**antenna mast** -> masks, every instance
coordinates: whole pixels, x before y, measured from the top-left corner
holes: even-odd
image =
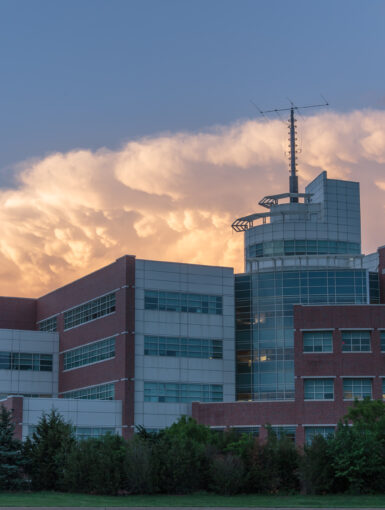
[[[289,136],[289,169],[290,173],[289,180],[289,189],[290,195],[295,195],[290,197],[290,203],[298,203],[298,193],[298,179],[296,163],[297,165],[297,158],[296,156],[298,152],[297,146],[295,110],[310,108],[324,107],[330,104],[323,98],[325,102],[323,104],[319,104],[297,107],[291,101],[291,107],[289,108],[275,109],[263,111],[259,110],[263,116],[267,113],[277,113],[283,111],[290,111],[290,115],[288,120]]]
[[[296,122],[294,114],[294,110],[293,106],[290,110],[289,129],[289,147],[290,169],[289,186],[289,190],[290,194],[298,194],[298,178],[296,166],[297,143],[296,132]],[[298,197],[290,197],[290,203],[298,203]]]

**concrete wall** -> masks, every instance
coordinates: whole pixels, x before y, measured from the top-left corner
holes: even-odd
[[[235,400],[234,319],[234,286],[233,269],[227,268],[175,263],[136,260],[136,328],[135,337],[136,341],[135,352],[135,424],[151,428],[162,428],[171,424],[182,414],[191,414],[191,403],[144,402],[144,381],[213,384],[223,385],[223,396],[225,401]],[[144,355],[144,335],[217,339],[223,340],[223,359],[206,359]],[[189,293],[193,293],[223,296],[223,315],[148,310],[144,310],[144,293],[145,289]]]
[[[51,354],[53,358],[52,372],[48,371],[20,370],[12,370],[0,369],[0,394],[6,395],[13,394],[38,394],[58,396],[58,360],[59,338],[57,333],[6,329],[0,329],[0,351],[4,352],[23,353],[30,353]]]
[[[272,241],[289,240],[320,240],[341,241],[361,244],[360,203],[359,183],[347,181],[328,179],[326,172],[322,172],[318,177],[307,186],[305,192],[313,194],[309,203],[295,203],[274,205],[271,209],[271,222],[255,226],[245,232],[245,272],[255,271],[248,259],[248,247],[254,244]]]
[[[37,425],[41,417],[43,412],[48,413],[54,409],[60,413],[65,421],[69,422],[75,427],[100,428],[111,428],[115,429],[115,433],[122,434],[122,402],[117,400],[113,401],[83,400],[66,399],[24,398],[23,403],[22,428],[22,438],[24,439],[30,432],[32,427]]]

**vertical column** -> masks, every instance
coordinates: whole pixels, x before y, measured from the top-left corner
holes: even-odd
[[[378,248],[379,260],[379,264],[378,271],[379,275],[380,291],[380,302],[381,304],[385,304],[385,246],[381,246],[383,247]]]
[[[126,439],[133,434],[134,418],[134,388],[135,366],[135,256],[125,256],[118,260],[122,265],[122,269],[123,274],[122,281],[124,284],[121,290],[122,294],[120,317],[122,320],[120,322],[122,328],[121,351],[116,353],[121,357],[119,365],[121,368],[118,375],[120,379],[115,385],[115,400],[122,400],[122,434]]]

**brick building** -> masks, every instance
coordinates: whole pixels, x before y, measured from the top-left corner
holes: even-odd
[[[329,179],[323,171],[302,193],[294,192],[265,197],[260,203],[268,211],[240,218],[232,226],[245,235],[245,273],[234,275],[231,268],[143,260],[127,255],[99,270],[37,299],[0,298],[0,396],[4,405],[13,410],[19,437],[27,437],[43,412],[55,408],[74,424],[78,437],[96,436],[110,431],[129,436],[139,424],[153,431],[168,426],[182,414],[191,415],[200,422],[219,429],[234,427],[265,437],[267,423],[293,437],[300,445],[317,433],[330,434],[353,400],[367,396],[381,400],[385,394],[385,246],[369,256],[361,254],[359,183]]]

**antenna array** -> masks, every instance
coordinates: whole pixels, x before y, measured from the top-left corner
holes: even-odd
[[[290,100],[291,108],[286,108],[274,109],[262,111],[255,105],[264,118],[266,114],[275,113],[279,116],[279,112],[288,111],[290,112],[288,121],[289,135],[289,152],[288,150],[290,175],[289,180],[289,188],[290,194],[298,194],[297,156],[298,151],[297,142],[297,137],[295,111],[298,111],[302,109],[324,107],[330,104],[321,96],[325,103],[302,106],[297,106]],[[295,196],[290,196],[290,203],[297,203],[299,198]]]

